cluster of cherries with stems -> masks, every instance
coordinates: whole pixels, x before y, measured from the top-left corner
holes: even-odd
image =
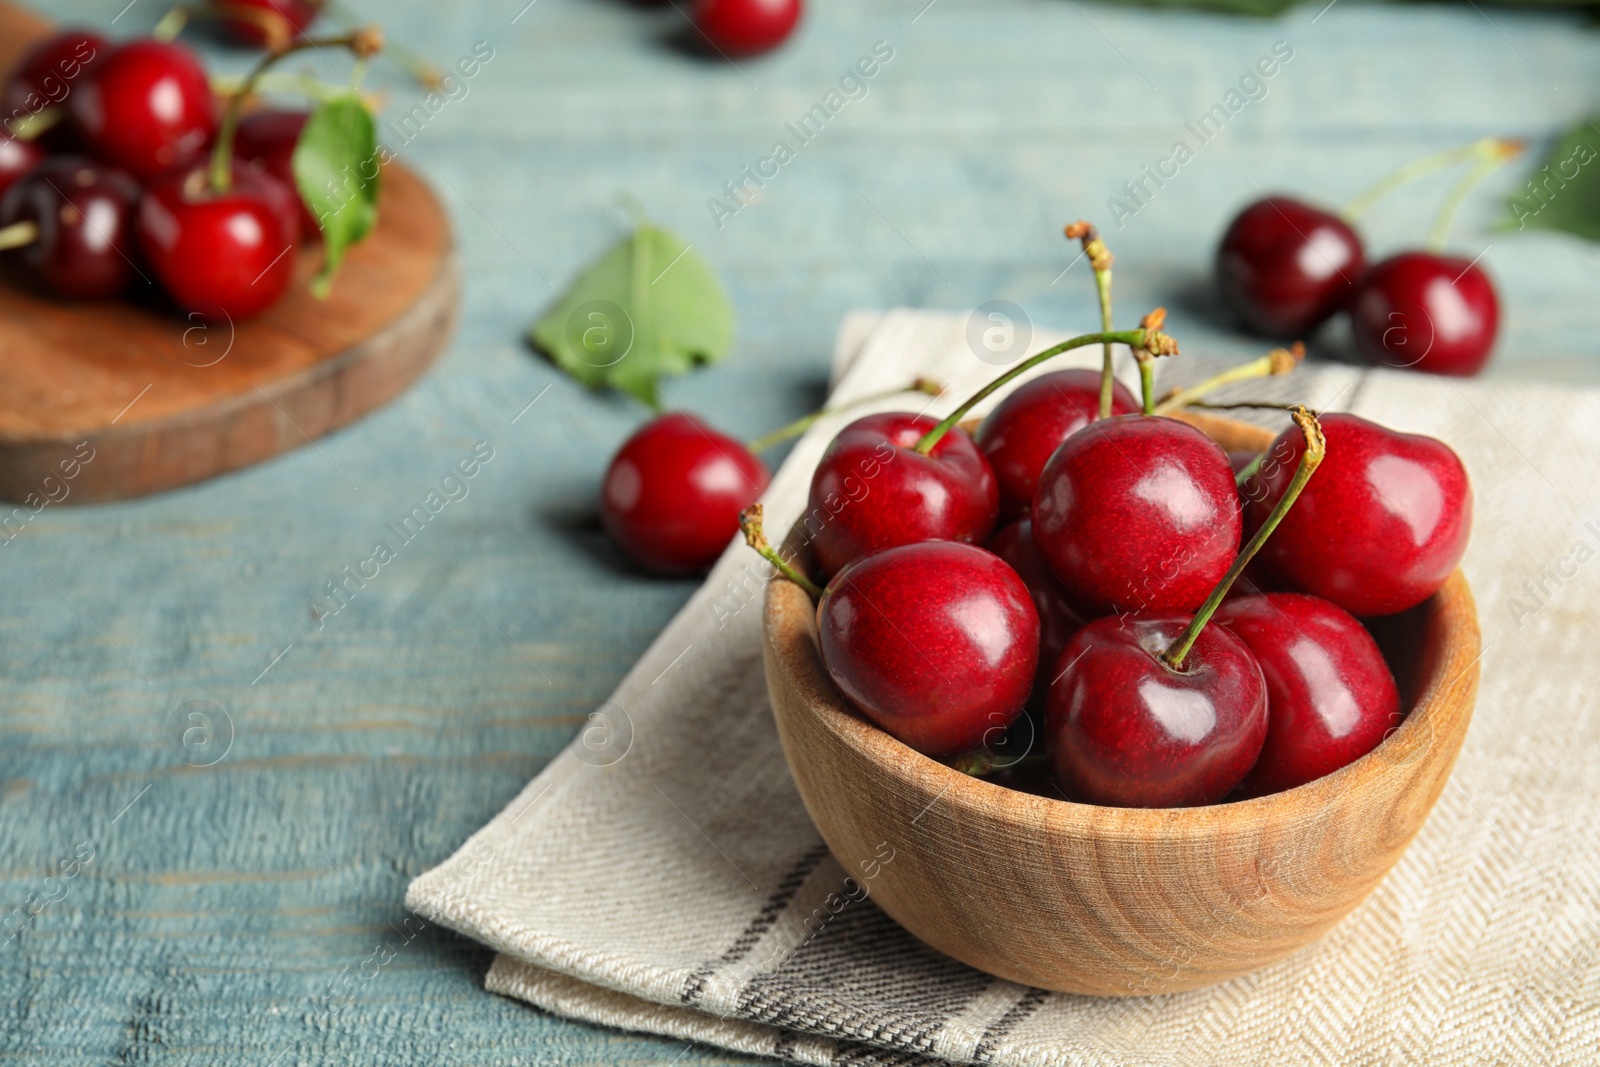
[[[182,44],[149,36],[113,44],[93,31],[68,28],[29,50],[0,93],[10,118],[0,130],[0,250],[27,280],[50,295],[67,300],[101,300],[130,294],[151,275],[185,311],[239,321],[275,304],[292,282],[295,257],[285,253],[321,232],[317,220],[296,192],[292,160],[308,112],[281,110],[244,111],[266,70],[284,57],[306,49],[348,48],[362,63],[383,48],[382,34],[370,27],[314,40],[300,34],[305,5],[231,0],[201,9],[223,10],[222,23],[248,42],[270,42],[272,47],[222,107],[198,57]],[[299,19],[287,30],[279,19]]]
[[[794,546],[775,552],[762,531],[759,503],[742,516],[747,543],[816,599],[820,651],[828,674],[866,718],[912,748],[974,773],[993,772],[1030,704],[1042,711],[1045,760],[1062,795],[1081,802],[1132,807],[1194,806],[1276,792],[1322,777],[1373,750],[1402,717],[1394,675],[1359,617],[1393,614],[1418,605],[1441,587],[1463,554],[1471,524],[1471,487],[1457,454],[1433,437],[1398,433],[1357,416],[1292,409],[1294,423],[1263,452],[1234,464],[1213,440],[1173,415],[1214,383],[1156,399],[1152,360],[1177,352],[1158,308],[1139,328],[1082,335],[1023,360],[941,419],[901,412],[867,415],[838,432],[814,474],[806,512],[830,516],[822,529],[808,529],[810,562],[826,587],[800,571]],[[975,439],[961,425],[973,407],[1028,370],[1071,348],[1129,345],[1141,367],[1142,396],[1137,405],[1112,380],[1109,350],[1100,373],[1047,373],[1015,391],[986,417]],[[1110,255],[1089,227],[1079,224],[1102,297],[1102,318],[1110,320]],[[1228,380],[1267,374],[1295,361],[1285,352],[1227,373]],[[870,483],[870,492],[842,495],[848,479]]]
[[[1372,364],[1454,376],[1475,376],[1489,360],[1499,326],[1499,305],[1494,285],[1477,259],[1443,253],[1453,217],[1469,191],[1504,161],[1522,153],[1523,142],[1487,137],[1468,146],[1431,155],[1393,171],[1335,213],[1287,196],[1270,196],[1246,206],[1228,226],[1217,249],[1215,270],[1223,299],[1251,329],[1270,337],[1305,338],[1340,311],[1348,312],[1358,352]],[[1442,201],[1425,250],[1405,250],[1368,267],[1363,242],[1352,225],[1363,212],[1388,192],[1437,170],[1466,163],[1473,164]]]

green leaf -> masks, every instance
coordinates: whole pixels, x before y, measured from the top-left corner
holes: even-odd
[[[322,270],[312,284],[314,295],[326,299],[334,276],[348,248],[366,237],[376,224],[380,173],[374,118],[360,98],[352,94],[320,104],[308,120],[297,143],[292,162],[297,188],[304,203],[318,220],[322,233],[325,259]]]
[[[698,365],[720,361],[731,347],[734,329],[733,313],[727,295],[709,265],[684,240],[669,231],[641,222],[633,233],[588,267],[549,311],[532,326],[528,335],[533,344],[558,366],[591,389],[617,388],[658,409],[660,405],[658,386],[661,377],[686,373]]]
[[[1532,172],[1522,190],[1508,200],[1509,217],[1502,228],[1519,230],[1531,228],[1563,231],[1600,242],[1600,138],[1600,115],[1581,121],[1558,139],[1547,155]]]

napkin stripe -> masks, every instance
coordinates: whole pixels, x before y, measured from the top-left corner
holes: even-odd
[[[1041,1007],[1050,994],[1046,990],[1032,988],[993,1025],[987,1029],[974,1051],[973,1058],[979,1062],[990,1062],[1000,1044],[1019,1026]]]

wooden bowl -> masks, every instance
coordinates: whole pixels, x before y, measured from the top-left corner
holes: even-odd
[[[1372,891],[1419,830],[1448,779],[1469,724],[1477,687],[1480,638],[1472,595],[1459,570],[1430,601],[1376,628],[1410,709],[1403,723],[1372,753],[1333,774],[1289,791],[1248,801],[1182,809],[1125,809],[1073,803],[1010,789],[960,773],[910,749],[862,718],[829,679],[818,652],[814,605],[800,588],[784,580],[769,582],[764,617],[764,656],[770,697],[788,763],[812,818],[835,857],[889,915],[928,945],[991,975],[1050,990],[1112,996],[1150,995],[1198,988],[1250,972],[1292,953],[1324,933]],[[1262,450],[1273,435],[1239,423],[1194,415],[1188,418],[1228,449]]]

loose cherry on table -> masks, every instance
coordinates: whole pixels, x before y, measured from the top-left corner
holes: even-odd
[[[811,482],[806,522],[819,566],[826,575],[835,574],[852,561],[895,546],[936,539],[981,544],[993,531],[998,511],[998,488],[991,467],[970,437],[958,427],[942,435],[927,454],[917,451],[918,443],[941,423],[936,419],[904,412],[887,412],[858,418],[839,432],[822,457]]]
[[[1023,581],[1029,591],[1039,618],[1040,632],[1039,672],[1032,689],[1036,697],[1042,697],[1051,679],[1050,673],[1067,642],[1085,623],[1073,607],[1064,589],[1049,568],[1033,539],[1030,520],[1024,519],[1005,526],[990,539],[987,548],[1009,565]]]
[[[1001,519],[1006,522],[1029,516],[1040,474],[1051,456],[1066,439],[1098,416],[1102,374],[1082,368],[1047,373],[1018,387],[984,419],[975,439],[991,465],[999,487]],[[1139,401],[1120,383],[1114,385],[1112,414],[1130,414],[1140,410]]]
[[[264,109],[244,116],[240,121],[235,140],[234,153],[237,159],[272,176],[291,189],[297,188],[293,167],[293,156],[309,114],[305,111]],[[299,227],[302,237],[317,237],[320,233],[320,223],[296,192],[296,199],[299,204]]]
[[[749,55],[767,51],[782,43],[793,31],[802,14],[803,0],[697,0],[693,14],[694,24],[717,51],[732,56]]]
[[[1466,258],[1409,250],[1375,264],[1362,282],[1351,309],[1355,338],[1361,353],[1373,364],[1455,376],[1472,376],[1480,371],[1490,356],[1498,330],[1499,307],[1494,285],[1480,265]]]
[[[1039,620],[1028,590],[1016,573],[995,555],[975,546],[943,541],[931,541],[891,548],[851,564],[830,581],[817,609],[822,662],[838,686],[872,722],[917,751],[936,757],[967,752],[999,739],[1026,703],[1036,669],[1039,650]]]
[[[1095,421],[1063,443],[1042,471],[1032,511],[1034,541],[1077,608],[1087,617],[1125,611],[1194,611],[1226,571],[1240,545],[1241,517],[1234,475],[1226,453],[1201,431],[1174,419],[1128,414]]]
[[[65,102],[84,145],[89,151],[144,181],[201,157],[216,131],[217,117],[212,90],[203,66],[189,49],[174,43],[139,38],[111,49],[91,65]]]
[[[1432,437],[1396,432],[1351,414],[1328,414],[1321,419],[1329,456],[1263,551],[1260,559],[1269,575],[1299,591],[1319,596],[1358,616],[1385,616],[1417,605],[1439,589],[1458,564],[1466,548],[1472,517],[1472,494],[1467,472],[1453,449]],[[1253,520],[1269,513],[1289,482],[1305,446],[1291,428],[1273,442],[1259,471],[1241,487]]]
[[[323,5],[305,0],[227,0],[226,4],[212,4],[220,25],[227,34],[241,43],[257,47],[279,48],[300,36],[317,19]]]
[[[766,465],[741,442],[713,429],[692,415],[676,413],[653,419],[627,440],[609,464],[601,486],[602,525],[615,544],[639,564],[652,572],[671,575],[697,574],[710,567],[739,530],[739,514],[762,494],[771,479]]]
[[[133,217],[140,194],[139,186],[125,172],[79,157],[59,156],[46,159],[0,198],[0,236],[13,233],[28,238],[7,253],[7,257],[20,264],[29,278],[51,294],[65,298],[85,300],[110,298],[126,292],[140,274],[134,264],[137,252],[133,234]]]
[[[1351,300],[1363,276],[1364,254],[1361,240],[1352,227],[1336,215],[1288,196],[1271,196],[1247,206],[1229,225],[1218,248],[1215,269],[1224,301],[1254,330],[1273,337],[1303,338]]]
[[[1265,742],[1253,767],[1237,789],[1242,796],[1259,796],[1293,788],[1337,770],[1373,750],[1402,719],[1396,682],[1374,639],[1352,615],[1328,601],[1304,594],[1277,593],[1226,600],[1213,619],[1241,639],[1254,655],[1266,683],[1268,722]]]
[[[46,157],[44,151],[37,143],[8,136],[0,131],[0,196]]]

